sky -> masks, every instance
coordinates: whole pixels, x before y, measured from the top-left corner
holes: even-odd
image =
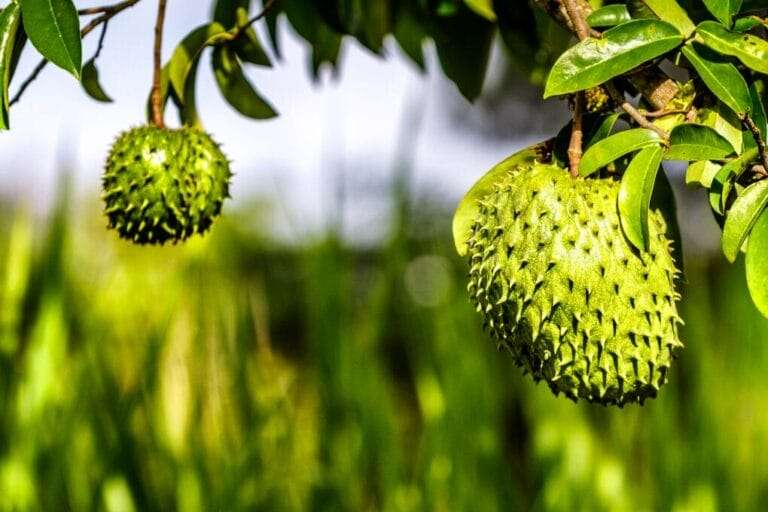
[[[461,101],[455,87],[442,76],[433,56],[426,76],[418,72],[390,40],[384,60],[350,40],[345,46],[340,80],[325,77],[320,85],[312,82],[308,69],[308,49],[283,19],[281,32],[284,57],[273,69],[247,67],[248,78],[282,115],[271,121],[253,121],[240,116],[221,99],[208,64],[200,66],[198,102],[206,129],[218,140],[234,163],[233,195],[236,204],[258,197],[276,197],[301,229],[314,229],[323,226],[334,198],[331,177],[343,173],[353,182],[385,183],[393,171],[400,132],[413,116],[413,108],[423,109],[422,131],[413,148],[418,185],[434,188],[453,201],[492,165],[523,145],[524,141],[487,140],[456,128],[445,111],[446,100]],[[64,71],[49,65],[11,111],[12,131],[0,134],[0,150],[6,165],[0,166],[0,192],[26,200],[36,209],[46,209],[55,193],[62,161],[72,165],[78,195],[94,197],[99,193],[102,165],[111,142],[120,131],[144,123],[144,108],[151,81],[151,47],[156,3],[146,0],[110,21],[104,49],[97,63],[103,87],[116,102],[102,105],[84,95],[78,83]],[[169,0],[163,59],[167,59],[184,35],[209,18],[210,0]],[[28,44],[11,90],[12,94],[40,58]],[[92,32],[84,42],[84,61],[93,56],[99,31]],[[175,121],[175,113],[170,106],[167,117]],[[77,2],[79,8],[99,3]]]

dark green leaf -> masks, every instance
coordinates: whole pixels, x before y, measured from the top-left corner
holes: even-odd
[[[419,21],[417,11],[410,3],[406,3],[396,13],[397,17],[395,22],[394,33],[395,38],[401,48],[416,65],[421,71],[425,70],[425,62],[423,44],[428,35]]]
[[[311,67],[314,79],[318,79],[321,68],[324,64],[328,64],[335,69],[339,58],[342,40],[342,36],[325,23],[318,14],[317,5],[313,0],[293,0],[283,4],[285,12],[291,24],[298,34],[312,46]]]
[[[255,30],[251,27],[249,27],[231,42],[239,58],[246,62],[260,66],[271,67],[271,62],[262,45]],[[239,8],[236,13],[238,26],[243,26],[247,24],[249,19],[247,9]]]
[[[224,26],[217,22],[213,22],[198,27],[189,33],[175,49],[169,62],[169,78],[175,93],[181,101],[185,101],[185,92],[187,79],[194,65],[199,58],[203,50],[207,46],[225,41],[232,36],[225,30]]]
[[[752,102],[751,117],[763,136],[764,140],[768,140],[768,116],[766,112],[764,103],[762,99],[763,95],[759,87],[763,85],[761,81],[754,81],[749,88]]]
[[[606,31],[600,39],[590,38],[577,44],[564,53],[556,62],[547,80],[544,97],[566,94],[590,88],[599,85],[673,49],[682,42],[683,36],[671,25],[663,21],[643,19],[631,21]]]
[[[638,250],[643,251],[648,249],[649,240],[648,227],[648,210],[657,175],[662,159],[662,150],[660,146],[644,148],[633,158],[622,178],[618,198],[618,206],[622,228],[627,238]]]
[[[610,4],[594,11],[588,16],[586,20],[591,27],[611,27],[631,20],[631,17],[625,5],[617,4]]]
[[[243,9],[247,14],[250,8],[251,0],[216,0],[214,11],[213,20],[224,26],[227,29],[234,28],[238,22],[237,13],[238,9]]]
[[[270,104],[256,92],[245,76],[236,56],[231,48],[224,46],[214,48],[212,59],[213,68],[217,83],[222,94],[232,107],[245,116],[255,119],[269,119],[278,115]]]
[[[79,21],[77,10],[71,0],[21,0],[22,16],[25,30],[30,40],[37,50],[48,60],[72,74],[80,80],[82,54]]]
[[[617,133],[597,142],[591,147],[585,151],[580,164],[580,176],[585,177],[590,175],[621,157],[638,150],[659,145],[660,141],[658,134],[651,130],[640,128],[636,128]]]
[[[466,242],[471,230],[472,225],[478,215],[478,201],[482,199],[493,190],[494,185],[506,177],[509,170],[521,165],[532,164],[541,159],[541,155],[546,153],[546,148],[554,142],[550,140],[532,145],[514,154],[495,166],[476,182],[461,200],[454,215],[452,223],[452,231],[456,250],[460,256],[465,256],[467,252]]]
[[[746,276],[748,288],[753,301],[758,309],[764,316],[768,317],[768,213],[764,210],[752,229],[746,257]]]
[[[19,4],[15,2],[11,2],[0,14],[0,81],[0,95],[2,95],[2,101],[0,101],[0,129],[10,129],[9,112],[9,85],[11,80],[18,37],[19,22],[21,18],[21,13]]]
[[[727,259],[733,263],[752,228],[768,202],[768,180],[762,180],[747,187],[741,195],[734,201],[727,213],[722,236],[722,249]]]
[[[643,0],[644,4],[657,16],[662,20],[674,26],[679,32],[688,37],[695,31],[695,26],[686,12],[675,0]]]
[[[113,101],[104,91],[99,81],[99,73],[95,65],[94,59],[90,59],[83,67],[82,72],[82,78],[81,82],[84,89],[87,94],[96,101],[108,103]]]
[[[712,21],[705,21],[698,26],[697,33],[707,46],[720,53],[738,58],[744,65],[758,72],[768,74],[768,42],[750,34],[743,34],[728,30],[719,23]]]
[[[742,116],[751,110],[751,99],[746,81],[734,65],[715,54],[705,47],[701,46],[697,48],[691,45],[687,45],[681,50],[706,85],[722,102],[740,116]]]
[[[725,206],[732,188],[732,178],[737,177],[745,170],[747,166],[757,158],[758,152],[756,147],[746,151],[737,158],[730,161],[720,169],[713,179],[710,187],[709,196],[710,205],[715,212],[722,215],[725,210]]]
[[[743,0],[703,0],[703,2],[712,15],[716,18],[723,24],[730,27],[732,23],[732,16],[739,12]]]
[[[447,77],[455,83],[464,97],[472,101],[480,95],[485,79],[495,27],[492,23],[477,15],[466,7],[462,6],[454,16],[443,18],[432,18],[427,27],[429,34],[434,40],[441,66]]]
[[[683,124],[674,128],[670,135],[670,146],[663,158],[670,160],[694,161],[699,160],[721,160],[735,152],[731,144],[715,130],[706,126],[694,124]]]

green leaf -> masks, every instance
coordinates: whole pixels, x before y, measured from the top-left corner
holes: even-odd
[[[588,16],[586,20],[591,27],[611,27],[631,20],[631,17],[625,5],[617,4],[614,4],[605,6],[594,11]]]
[[[233,28],[237,25],[238,21],[237,14],[239,9],[245,10],[246,16],[250,8],[251,0],[216,0],[213,16],[213,20],[224,26],[228,29]]]
[[[231,42],[239,58],[246,62],[259,66],[270,67],[272,66],[271,60],[263,48],[256,32],[252,27],[248,27],[237,37]],[[246,25],[249,20],[248,11],[243,8],[238,8],[236,12],[237,22],[238,27]]]
[[[761,20],[753,16],[748,16],[746,17],[740,18],[735,21],[732,29],[737,32],[743,33],[763,24]]]
[[[485,80],[495,29],[495,25],[471,11],[465,7],[461,7],[456,15],[445,18],[430,18],[430,22],[427,26],[428,32],[434,41],[442,68],[446,76],[455,83],[464,97],[470,101],[474,101],[481,93]]]
[[[709,161],[697,161],[690,164],[687,169],[685,178],[687,185],[699,185],[705,188],[710,188],[713,180],[721,168],[722,166],[716,163]]]
[[[757,158],[758,152],[756,147],[746,151],[737,158],[730,161],[720,169],[713,179],[710,187],[709,196],[710,205],[713,211],[722,215],[725,210],[725,206],[732,188],[732,183],[731,178],[735,176],[738,177],[746,168],[751,163]]]
[[[212,63],[215,77],[220,90],[230,105],[243,115],[253,119],[269,119],[277,116],[276,110],[261,96],[255,90],[246,78],[233,50],[226,46],[219,46],[214,49],[212,57]]]
[[[740,11],[742,0],[703,0],[703,2],[711,14],[723,24],[730,27],[732,23],[732,16]]]
[[[81,72],[82,56],[80,31],[78,14],[72,0],[20,0],[21,5],[24,28],[30,40],[37,50],[48,60],[72,74],[79,80]]]
[[[656,181],[650,203],[650,210],[657,210],[661,212],[667,224],[667,236],[672,242],[672,254],[677,263],[679,270],[684,273],[684,256],[681,230],[679,225],[677,211],[677,205],[674,192],[671,184],[666,174],[662,171],[657,174]]]
[[[722,249],[727,259],[733,264],[749,233],[768,202],[768,180],[762,180],[748,186],[744,191],[734,202],[727,213],[722,236]]]
[[[14,63],[14,58],[17,48],[19,22],[21,18],[21,13],[19,4],[15,2],[11,2],[0,14],[0,80],[0,95],[2,95],[2,100],[0,103],[0,129],[5,130],[10,128],[9,111],[9,85],[11,80]]]
[[[682,42],[683,36],[671,25],[663,21],[643,19],[628,22],[606,31],[600,39],[590,38],[580,42],[565,52],[555,63],[546,83],[544,97],[566,94],[590,88],[599,85],[673,49]]]
[[[758,72],[768,74],[768,42],[750,34],[743,34],[728,30],[719,23],[712,21],[704,21],[697,27],[697,34],[707,46],[720,53],[738,58],[744,65]]]
[[[691,45],[687,45],[682,48],[682,52],[694,68],[702,80],[712,93],[737,114],[741,117],[751,110],[752,103],[747,84],[742,75],[734,65],[715,54],[705,47],[701,46],[695,48]]]
[[[198,27],[189,33],[175,49],[169,62],[169,79],[175,93],[183,104],[185,100],[185,92],[187,79],[194,65],[205,47],[226,41],[231,36],[219,22],[212,22]]]
[[[108,103],[113,101],[106,93],[103,89],[99,81],[99,73],[95,65],[94,59],[90,59],[83,67],[82,72],[82,78],[81,83],[86,93],[96,101]]]
[[[493,9],[492,0],[464,0],[467,6],[468,6],[475,12],[490,21],[495,22],[496,20],[496,15]]]
[[[762,100],[762,95],[758,87],[758,82],[756,81],[751,84],[749,89],[752,102],[751,116],[754,122],[758,127],[765,141],[768,138],[768,116],[766,113],[765,106]]]
[[[583,146],[586,150],[597,142],[604,139],[610,135],[614,128],[616,123],[620,117],[619,113],[606,114],[588,113],[583,116],[582,123],[583,138],[584,142]],[[572,121],[569,121],[560,131],[556,137],[552,153],[554,161],[563,166],[568,166],[568,161],[567,151],[570,141],[572,126]]]
[[[707,126],[694,124],[683,124],[674,128],[670,135],[670,146],[663,158],[670,160],[694,161],[699,160],[721,160],[735,152],[731,144],[715,130]]]
[[[753,301],[758,309],[764,316],[768,317],[768,213],[764,210],[753,227],[749,241],[749,245],[746,257],[746,278],[749,291]]]
[[[543,154],[547,152],[553,141],[549,140],[528,147],[514,154],[495,166],[476,182],[461,200],[454,215],[452,223],[452,231],[456,250],[460,256],[465,256],[467,252],[466,244],[472,225],[479,213],[479,205],[478,201],[482,199],[493,190],[494,185],[506,177],[509,170],[521,165],[532,164],[541,159]]]
[[[416,66],[422,71],[426,70],[424,52],[424,43],[427,38],[427,34],[418,19],[416,10],[408,2],[396,12],[396,19],[393,33],[397,42],[400,47]]]
[[[643,251],[648,249],[649,240],[648,225],[648,210],[663,152],[660,146],[644,148],[633,158],[622,178],[618,198],[618,206],[622,228],[627,238],[638,250]]]
[[[623,131],[610,136],[596,143],[584,152],[580,165],[580,176],[585,177],[590,175],[621,157],[625,155],[641,149],[660,145],[660,139],[657,133],[648,129],[636,128]]]
[[[314,80],[320,77],[320,70],[326,63],[335,70],[340,53],[342,40],[342,35],[334,30],[324,23],[319,15],[317,3],[312,0],[293,0],[289,2],[281,2],[290,23],[295,31],[312,46],[311,67]]]
[[[669,23],[687,38],[694,32],[696,27],[684,9],[678,4],[676,0],[642,0],[660,19]]]
[[[697,118],[700,123],[713,129],[729,142],[736,151],[737,154],[741,154],[743,150],[743,130],[741,120],[735,112],[718,100],[715,104],[708,108],[699,109]]]

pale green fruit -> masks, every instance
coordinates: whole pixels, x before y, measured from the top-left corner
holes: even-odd
[[[229,184],[231,173],[228,160],[208,134],[194,128],[164,129],[152,126],[133,128],[121,134],[112,146],[103,175],[103,198],[110,228],[115,229],[121,237],[138,244],[160,244],[183,241],[194,234],[206,232],[220,212],[224,201],[229,195]]]
[[[516,363],[538,380],[545,380],[556,394],[561,392],[575,400],[580,398],[595,402],[621,405],[654,397],[666,380],[676,350],[682,346],[678,338],[678,326],[681,322],[675,303],[680,298],[673,285],[678,274],[671,252],[671,242],[666,236],[666,222],[659,211],[649,212],[650,246],[648,252],[638,253],[627,242],[621,230],[617,209],[618,182],[607,179],[574,179],[562,168],[538,163],[513,167],[481,201],[468,243],[471,268],[468,290],[492,337],[511,353]]]

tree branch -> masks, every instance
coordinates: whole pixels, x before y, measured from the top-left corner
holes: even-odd
[[[751,133],[756,143],[761,160],[762,165],[764,169],[768,170],[768,152],[765,141],[758,127],[749,115],[745,115],[742,121],[744,125]]]
[[[665,131],[652,123],[624,97],[623,93],[619,92],[612,82],[607,82],[605,86],[613,100],[618,104],[620,108],[626,112],[640,127],[652,130],[658,134],[665,141],[669,139],[669,134]]]
[[[82,28],[80,33],[82,39],[86,36],[101,24],[106,23],[116,15],[140,2],[142,0],[126,0],[113,5],[95,8],[83,9],[83,11],[93,11],[84,14],[96,14],[101,13],[103,14],[92,20]],[[48,61],[43,58],[36,66],[27,79],[22,83],[17,92],[9,102],[9,107],[19,102],[23,94],[46,66]]]
[[[162,50],[163,28],[164,25],[167,0],[158,0],[158,10],[154,32],[154,36],[153,59],[154,63],[153,70],[153,83],[151,100],[152,108],[152,123],[159,128],[165,128],[163,112],[163,102],[161,82],[162,74]]]
[[[627,77],[654,109],[664,109],[669,102],[677,93],[679,89],[676,83],[657,67],[650,67],[631,74]],[[567,8],[558,0],[534,0],[534,3],[544,10],[550,16],[567,29],[578,35],[577,29],[569,18]],[[592,8],[586,0],[571,0],[584,19],[592,12]],[[597,32],[589,30],[592,35]]]
[[[583,129],[582,124],[585,99],[583,92],[578,92],[573,95],[573,118],[570,141],[568,150],[569,166],[572,177],[578,177],[580,163],[583,152]],[[579,38],[582,41],[590,37],[590,30],[582,11],[577,4],[576,0],[563,0],[562,3],[566,10],[567,15]]]

